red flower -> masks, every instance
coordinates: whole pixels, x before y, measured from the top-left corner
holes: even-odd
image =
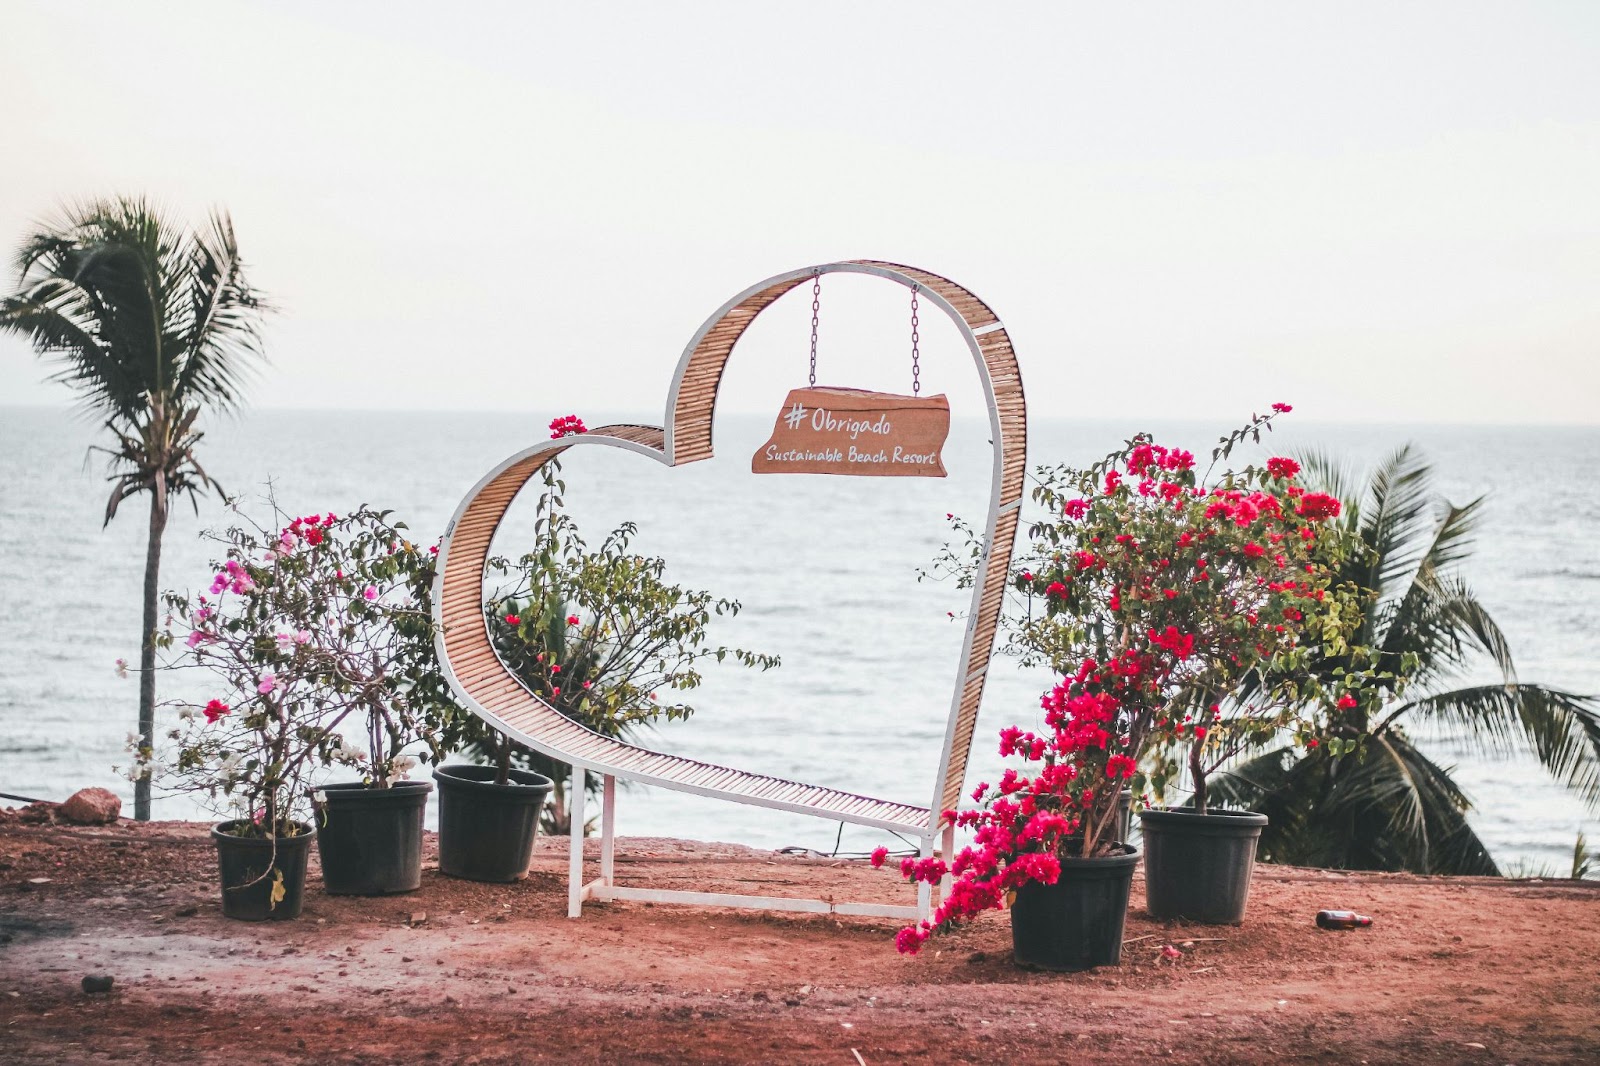
[[[561,673],[562,667],[558,664],[556,664],[551,667],[551,674],[557,674]]]
[[[204,711],[208,724],[213,724],[221,717],[229,713],[230,709],[229,705],[217,699],[213,699],[205,706]]]
[[[507,624],[514,626],[520,625],[520,617],[514,614],[507,614],[504,619]]]
[[[881,868],[888,856],[888,847],[880,846],[871,853],[870,862],[873,868]]]
[[[580,622],[579,616],[575,615],[569,615],[566,620],[568,625],[575,626],[579,624]]]
[[[1327,518],[1338,517],[1341,511],[1341,502],[1332,496],[1322,493],[1306,493],[1301,499],[1296,514],[1311,520],[1319,520]]]
[[[588,429],[577,415],[568,415],[556,418],[548,425],[551,432],[551,439],[556,439],[571,435],[586,433]]]
[[[1272,403],[1272,408],[1275,412],[1282,413],[1288,413],[1292,411],[1291,405],[1283,403]]]
[[[1121,483],[1121,475],[1115,470],[1109,472],[1105,475],[1104,492],[1107,496],[1113,494]]]
[[[1045,591],[1046,596],[1065,597],[1068,591],[1065,585],[1058,581],[1054,581],[1048,586]]]
[[[1252,558],[1259,558],[1265,555],[1265,550],[1261,545],[1252,542],[1246,544],[1243,550],[1245,555]]]
[[[1075,519],[1081,518],[1087,513],[1089,506],[1088,502],[1080,497],[1069,501],[1064,506],[1064,512],[1067,517]]]
[[[1341,709],[1353,709],[1358,706],[1358,702],[1351,694],[1345,694],[1339,700],[1337,706]]]
[[[1306,741],[1306,747],[1309,749],[1313,749],[1319,746],[1319,741],[1315,738],[1311,738]]]
[[[1300,466],[1295,460],[1284,457],[1275,457],[1270,459],[1267,464],[1267,469],[1270,475],[1276,478],[1288,479],[1293,477],[1301,470]]]

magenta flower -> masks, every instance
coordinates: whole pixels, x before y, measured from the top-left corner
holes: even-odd
[[[363,591],[364,598],[368,601],[373,601],[377,599],[378,595],[378,591],[374,585],[368,585]]]

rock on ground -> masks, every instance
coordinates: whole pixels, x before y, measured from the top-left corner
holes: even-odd
[[[77,791],[60,805],[57,813],[63,820],[82,825],[106,825],[115,823],[120,816],[121,800],[117,795],[103,788],[92,787]]]

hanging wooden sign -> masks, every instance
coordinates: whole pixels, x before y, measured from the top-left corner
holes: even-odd
[[[940,453],[949,433],[950,411],[945,395],[924,398],[846,388],[815,387],[791,390],[776,420],[771,438],[752,456],[753,473],[802,473],[873,476],[946,477]]]

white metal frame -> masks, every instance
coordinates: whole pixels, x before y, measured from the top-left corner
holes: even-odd
[[[782,282],[835,272],[873,275],[919,291],[919,297],[944,311],[960,331],[973,357],[987,402],[993,449],[990,498],[979,574],[986,573],[998,521],[1022,501],[1000,505],[1004,450],[1000,411],[979,336],[1004,328],[999,320],[974,330],[951,303],[910,276],[885,266],[856,262],[836,262],[775,275],[739,293],[710,316],[686,346],[674,374],[665,409],[662,450],[597,432],[541,442],[506,459],[480,480],[458,505],[439,547],[434,593],[435,620],[441,623],[436,645],[443,671],[458,699],[477,715],[522,743],[571,766],[568,915],[579,918],[584,900],[634,900],[679,904],[916,919],[926,919],[936,901],[932,887],[919,882],[915,906],[836,902],[828,900],[629,888],[615,884],[615,819],[616,777],[622,776],[648,784],[704,796],[914,834],[922,857],[931,856],[938,838],[947,861],[953,856],[954,826],[940,824],[942,790],[952,759],[964,688],[988,666],[967,673],[986,582],[975,581],[939,765],[925,819],[917,823],[860,816],[767,798],[740,795],[572,756],[510,726],[478,702],[452,669],[441,631],[444,579],[451,533],[480,492],[508,468],[531,457],[583,444],[601,444],[633,451],[672,467],[675,463],[675,414],[680,388],[701,341],[733,309],[752,296]],[[587,773],[600,773],[603,783],[600,877],[585,883],[583,844]]]

